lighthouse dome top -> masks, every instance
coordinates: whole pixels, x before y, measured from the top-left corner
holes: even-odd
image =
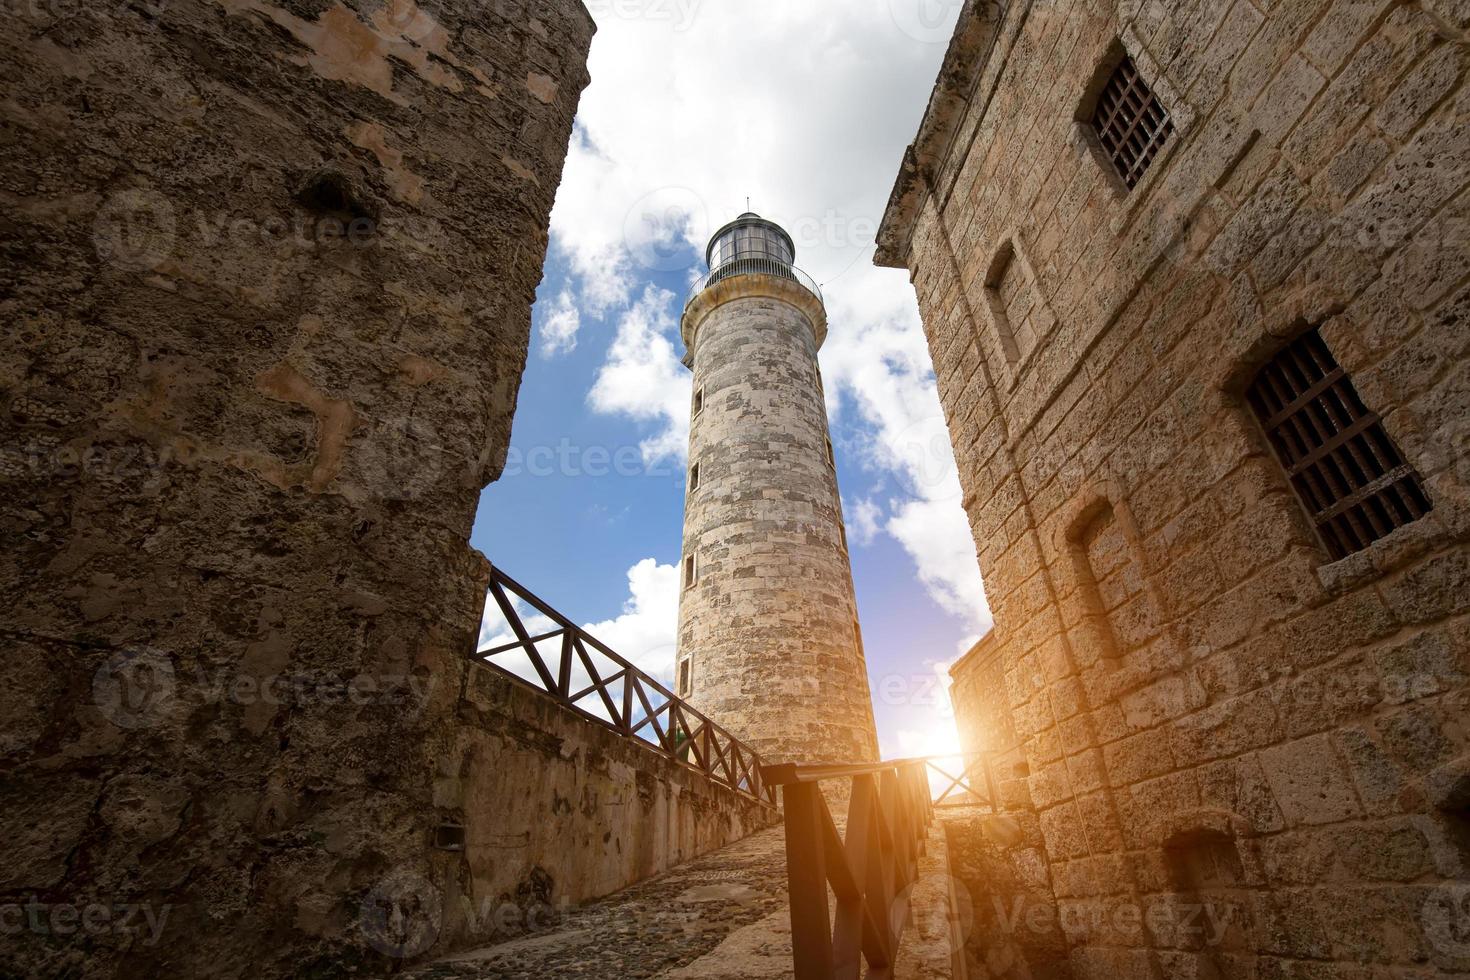
[[[791,266],[795,261],[795,247],[791,236],[778,225],[753,212],[746,212],[719,229],[712,238],[707,249],[706,258],[709,269],[713,271],[731,262],[746,260],[758,260]]]

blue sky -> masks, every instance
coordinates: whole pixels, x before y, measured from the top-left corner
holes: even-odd
[[[532,348],[519,399],[507,474],[483,493],[472,543],[500,567],[644,668],[667,677],[673,661],[690,382],[676,325],[690,281],[704,271],[703,246],[711,230],[751,205],[793,232],[800,265],[824,285],[832,327],[822,360],[881,744],[887,756],[946,751],[954,740],[941,681],[943,667],[986,629],[989,622],[913,295],[905,274],[871,267],[872,238],[905,147],[916,130],[958,8],[945,0],[622,0],[618,3],[588,3],[600,26],[590,62],[594,82],[585,94],[553,220],[551,249],[534,316]]]

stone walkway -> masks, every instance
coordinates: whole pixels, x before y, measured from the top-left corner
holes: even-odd
[[[793,976],[783,830],[778,826],[591,905],[573,911],[553,930],[429,964],[407,975],[418,980],[622,980],[642,977],[663,980],[760,980]],[[895,980],[937,980],[949,977],[948,880],[944,836],[936,820],[913,894],[911,924],[906,931]]]
[[[609,980],[613,978],[771,978],[791,976],[790,931],[786,898],[784,835],[779,825],[586,907],[570,911],[556,929],[430,964],[408,975],[421,980],[583,980]]]

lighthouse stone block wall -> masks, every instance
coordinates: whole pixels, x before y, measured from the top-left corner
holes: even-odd
[[[685,339],[692,349],[697,412],[692,419],[689,461],[698,481],[688,492],[684,533],[685,587],[680,609],[680,671],[687,671],[690,702],[760,751],[766,761],[848,762],[876,759],[876,737],[817,356],[826,321],[819,300],[794,281],[767,275],[742,275],[719,282],[695,299],[684,319]]]

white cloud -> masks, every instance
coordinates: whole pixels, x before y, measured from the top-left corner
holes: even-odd
[[[655,423],[655,433],[640,444],[644,459],[650,463],[667,457],[680,458],[687,454],[689,427],[689,406],[692,395],[692,378],[680,363],[671,336],[676,326],[671,312],[674,294],[649,284],[640,299],[621,316],[616,335],[587,399],[596,412],[626,415],[638,421]]]
[[[581,318],[571,289],[563,289],[549,308],[540,326],[540,354],[544,359],[573,351],[577,344],[577,337],[581,324]]]
[[[583,629],[616,653],[666,684],[672,680],[676,651],[679,591],[679,573],[675,565],[661,565],[650,557],[635,564],[627,571],[629,593],[620,615],[609,620],[583,625]],[[489,599],[483,614],[477,650],[486,651],[518,641],[493,598]],[[513,606],[529,636],[537,636],[558,629],[556,622],[536,611],[518,597],[512,597]],[[519,649],[499,653],[492,662],[534,684],[542,683],[528,657]],[[562,640],[557,636],[537,643],[538,654],[554,675],[558,667]],[[584,669],[579,662],[574,667],[573,689],[580,689],[589,683]],[[604,669],[602,656],[589,648],[588,652],[604,677],[613,671]],[[589,698],[581,705],[600,714],[602,710],[595,698]]]
[[[679,572],[675,565],[660,565],[654,558],[647,558],[628,569],[629,596],[620,615],[611,620],[585,625],[586,631],[623,657],[650,674],[666,682],[672,678],[676,654],[679,591]]]
[[[915,561],[917,573],[931,596],[942,608],[960,618],[969,629],[983,633],[990,628],[991,618],[985,600],[971,533],[964,511],[952,500],[920,500],[902,502],[886,527]]]
[[[876,538],[880,530],[880,522],[883,516],[881,506],[871,499],[860,499],[853,505],[844,507],[844,513],[849,535],[853,542],[859,546],[869,546]]]

